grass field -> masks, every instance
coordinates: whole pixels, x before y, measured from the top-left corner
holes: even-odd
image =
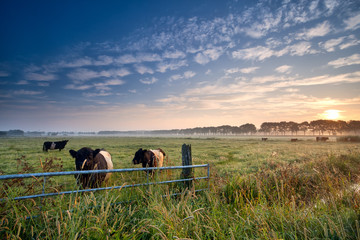
[[[39,200],[11,201],[1,203],[0,238],[5,239],[75,239],[175,239],[179,238],[202,239],[360,239],[360,198],[359,193],[360,153],[360,143],[332,142],[317,142],[312,138],[302,138],[297,142],[290,142],[290,137],[274,137],[263,143],[259,138],[229,137],[219,138],[107,137],[72,137],[63,151],[42,152],[42,143],[51,139],[45,138],[0,138],[0,174],[12,174],[20,172],[67,171],[74,170],[74,162],[68,151],[72,149],[77,150],[85,146],[94,148],[104,148],[111,153],[115,168],[125,168],[134,167],[131,162],[134,154],[139,148],[161,148],[169,155],[167,165],[181,165],[181,145],[184,143],[192,145],[193,164],[211,163],[211,191],[195,195],[184,193],[180,198],[162,198],[163,193],[175,191],[168,187],[163,186],[77,195],[64,196]],[[21,182],[6,182],[1,189],[1,197],[14,196],[29,191],[41,191],[41,180],[29,180]],[[75,188],[75,181],[73,177],[51,179],[47,185],[50,191]],[[144,180],[144,172],[127,174],[113,174],[111,184],[121,184]],[[164,178],[168,177],[176,178],[180,173],[168,173],[156,177]],[[195,174],[204,175],[204,170],[196,170]],[[25,218],[36,214],[36,218],[26,220]],[[129,200],[133,201],[121,204],[113,203]],[[198,183],[200,187],[207,183]]]

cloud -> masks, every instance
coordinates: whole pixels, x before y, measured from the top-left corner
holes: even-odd
[[[335,51],[335,47],[339,45],[344,41],[345,37],[339,37],[341,38],[332,39],[328,40],[325,42],[324,43],[320,42],[319,45],[328,52],[332,52]]]
[[[93,65],[98,66],[106,66],[112,64],[114,61],[113,57],[108,56],[104,55],[102,55],[98,57],[98,60],[93,61]]]
[[[177,50],[173,51],[165,51],[164,55],[163,53],[163,58],[177,59],[178,58],[185,58],[186,56],[186,54],[184,52]]]
[[[14,94],[19,95],[39,95],[44,93],[41,91],[33,91],[23,90],[24,89],[20,90],[14,91]]]
[[[217,60],[223,53],[223,48],[219,47],[212,47],[214,48],[210,48],[196,54],[195,58],[194,56],[194,61],[200,64],[204,65],[211,61]]]
[[[360,64],[360,54],[354,54],[348,57],[340,58],[329,62],[328,65],[330,65],[336,68],[340,68],[340,67],[352,65],[356,64]]]
[[[155,72],[150,68],[146,66],[142,65],[136,65],[134,66],[137,72],[142,75],[147,73],[152,74]]]
[[[287,65],[283,65],[278,67],[274,70],[277,72],[282,73],[290,73],[292,69],[292,66]]]
[[[21,80],[16,83],[18,85],[25,85],[29,84],[29,82],[25,80]]]
[[[275,55],[275,52],[269,48],[261,46],[251,48],[243,49],[236,51],[232,52],[232,57],[236,59],[253,60],[263,60],[272,56]]]
[[[74,80],[81,80],[83,81],[99,77],[101,75],[97,72],[92,70],[81,68],[80,68],[66,75],[70,78]]]
[[[292,78],[286,81],[276,82],[275,83],[271,85],[271,87],[276,88],[292,87],[299,86],[305,86],[322,85],[340,83],[353,83],[360,82],[360,71],[356,72],[349,73],[336,75],[328,75],[328,74],[316,76],[309,78],[298,79]]]
[[[25,78],[28,80],[41,81],[51,81],[56,79],[56,75],[52,74],[50,74],[44,73],[46,74],[40,73],[32,73],[30,72],[25,74]]]
[[[356,13],[358,14],[354,16],[349,18],[349,19],[344,20],[345,26],[346,24],[345,30],[355,30],[360,27],[360,13]]]
[[[347,39],[344,43],[339,46],[339,47],[341,50],[345,49],[349,47],[355,46],[360,44],[360,40],[359,40],[353,35],[349,35]]]
[[[241,72],[245,74],[253,73],[258,69],[260,68],[258,67],[248,67],[250,68],[245,68],[239,69],[240,71]]]
[[[110,79],[112,80],[108,80],[104,82],[99,83],[95,83],[94,85],[96,88],[96,89],[105,91],[106,90],[108,91],[112,89],[108,86],[117,86],[125,84],[125,81],[124,81],[120,79]]]
[[[162,62],[157,65],[157,71],[160,72],[164,73],[165,72],[169,69],[170,70],[175,70],[188,65],[186,61],[187,60],[181,60],[179,61],[174,61],[166,62]]]
[[[285,52],[289,51],[290,55],[295,56],[302,56],[306,54],[312,54],[317,53],[317,51],[312,49],[311,48],[311,44],[308,42],[299,42],[299,43],[291,45],[291,46],[284,49],[282,50]]]
[[[170,82],[182,79],[189,79],[195,76],[196,74],[195,72],[191,71],[188,71],[184,72],[181,76],[180,74],[172,75],[169,79]]]
[[[10,76],[10,73],[5,71],[0,71],[0,77],[6,77]]]
[[[90,57],[86,57],[85,55],[85,57],[77,59],[71,62],[62,61],[55,64],[56,67],[65,68],[71,68],[87,66],[92,65],[93,63],[92,59]]]
[[[103,90],[99,91],[101,92],[93,93],[83,93],[83,96],[88,97],[101,97],[113,95],[111,93],[107,92],[106,92]]]
[[[150,78],[140,79],[139,81],[144,84],[150,85],[155,83],[159,80],[157,78],[154,77]]]
[[[152,53],[139,53],[135,56],[131,54],[126,54],[121,56],[114,60],[114,62],[121,64],[130,64],[134,63],[151,62],[158,62],[162,60],[162,59],[158,54]]]
[[[297,34],[296,38],[299,39],[309,40],[315,37],[321,37],[326,35],[331,31],[331,27],[329,23],[329,22],[326,21],[320,24],[319,24],[313,28],[307,29],[302,32],[298,34]]]
[[[117,69],[113,69],[101,71],[95,71],[83,68],[80,68],[66,75],[71,79],[72,79],[76,81],[85,81],[90,80],[95,78],[99,78],[106,77],[104,78],[117,77],[123,77],[128,75],[131,74],[126,68]]]
[[[205,55],[201,53],[199,53],[194,57],[194,61],[198,63],[203,65],[208,63],[209,61],[210,63],[210,59]]]
[[[251,81],[252,83],[261,84],[272,82],[277,82],[292,81],[295,79],[292,77],[278,76],[270,75],[268,76],[253,77]]]
[[[183,73],[185,74],[183,75],[185,79],[188,79],[193,77],[197,74],[195,72],[191,71],[187,71]]]
[[[126,55],[121,56],[114,61],[121,64],[126,64],[137,63],[138,61],[134,56],[130,54],[126,54]]]
[[[253,38],[260,38],[266,35],[268,32],[278,28],[281,22],[282,16],[282,12],[278,11],[275,13],[270,12],[269,10],[265,10],[264,14],[260,18],[260,22],[256,22],[251,25],[251,26],[244,29],[245,34]]]
[[[92,85],[79,85],[69,84],[64,87],[65,89],[74,90],[86,90],[92,88]]]
[[[254,73],[258,68],[259,70],[259,67],[250,67],[248,68],[233,68],[225,70],[225,72],[228,76],[228,74],[232,74],[240,72],[246,74]]]

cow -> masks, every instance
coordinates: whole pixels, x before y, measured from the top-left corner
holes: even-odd
[[[291,142],[297,142],[299,140],[297,138],[293,138],[292,140],[291,138]]]
[[[265,141],[269,140],[267,139],[269,138],[263,138],[260,140]]]
[[[65,146],[69,140],[64,140],[62,141],[50,142],[48,141],[44,142],[43,147],[43,151],[47,151],[46,152],[50,149],[51,150],[59,149],[60,152]]]
[[[70,155],[75,159],[76,170],[80,171],[81,170],[94,170],[109,169],[113,169],[113,164],[110,153],[102,149],[98,149],[94,150],[88,147],[84,147],[77,151],[73,150],[69,150]],[[109,179],[112,173],[95,173],[93,174],[79,174],[75,175],[78,184],[84,188],[91,188],[98,187],[104,182],[106,183]]]
[[[330,139],[328,138],[330,137],[316,137],[316,141],[318,142],[319,141],[325,142]]]
[[[164,158],[166,155],[164,151],[160,148],[159,148],[155,150],[148,150],[140,148],[135,154],[133,160],[132,159],[133,164],[138,164],[142,163],[142,167],[161,167],[163,166]],[[150,172],[153,174],[154,172],[155,171]]]

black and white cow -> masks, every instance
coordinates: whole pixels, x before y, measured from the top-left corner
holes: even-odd
[[[113,164],[110,153],[102,149],[93,150],[87,147],[84,147],[77,151],[71,150],[69,152],[71,156],[75,159],[76,170],[94,170],[109,169],[113,169]],[[98,173],[94,174],[80,174],[76,176],[77,182],[80,185],[84,188],[88,188],[88,187],[92,188],[100,186],[102,182],[107,182],[112,174],[110,173]]]
[[[164,151],[160,148],[159,148],[155,150],[148,150],[140,148],[135,154],[133,160],[132,159],[133,164],[142,164],[142,167],[161,167],[163,166],[164,158],[166,155]]]
[[[65,146],[69,140],[62,140],[64,141],[48,142],[50,141],[44,142],[43,147],[43,151],[48,151],[49,149],[52,150],[59,149],[60,152]]]

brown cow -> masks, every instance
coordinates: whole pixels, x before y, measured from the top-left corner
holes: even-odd
[[[316,141],[318,142],[319,141],[325,142],[330,139],[328,138],[330,137],[316,137]]]

